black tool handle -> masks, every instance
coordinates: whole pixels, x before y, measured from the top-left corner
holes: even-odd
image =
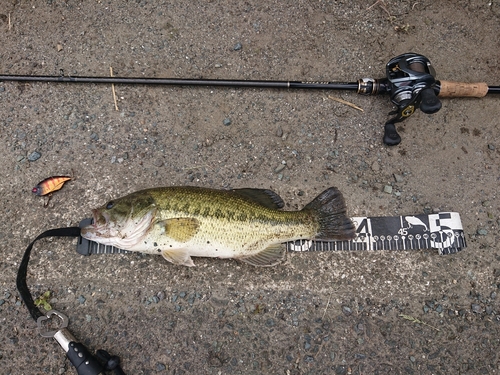
[[[420,109],[427,114],[432,114],[437,112],[441,109],[442,105],[433,88],[425,88],[420,92],[421,98]]]
[[[383,141],[386,145],[390,146],[394,146],[399,144],[401,142],[401,138],[396,129],[396,128],[395,124],[391,122],[387,122],[384,127],[384,134]]]
[[[83,344],[74,342],[70,342],[67,354],[68,358],[75,367],[79,375],[95,375],[104,374],[104,369],[100,363],[87,349]]]

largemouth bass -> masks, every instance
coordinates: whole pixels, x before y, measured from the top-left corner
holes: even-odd
[[[285,252],[285,242],[301,239],[348,240],[354,237],[354,225],[346,215],[346,206],[343,196],[337,188],[331,187],[320,194],[300,211],[282,211],[284,203],[280,196],[271,190],[251,189],[220,190],[196,187],[164,187],[142,190],[108,202],[99,208],[93,210],[93,224],[81,229],[81,235],[87,239],[126,250],[162,255],[167,260],[177,265],[194,266],[191,256],[204,257],[233,258],[258,266],[272,266],[280,262]]]

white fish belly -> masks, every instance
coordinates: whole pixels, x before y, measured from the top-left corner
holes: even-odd
[[[164,226],[154,225],[146,236],[140,242],[128,249],[128,250],[160,255],[162,251],[183,249],[189,256],[202,257],[235,258],[256,254],[271,245],[303,238],[313,238],[315,234],[312,229],[300,224],[290,225],[272,225],[264,223],[245,223],[241,222],[224,223],[202,219],[198,230],[194,236],[184,243],[166,235]]]

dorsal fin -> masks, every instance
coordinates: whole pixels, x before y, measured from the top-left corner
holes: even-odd
[[[284,203],[281,197],[276,193],[271,190],[267,189],[241,188],[243,189],[233,189],[232,192],[248,200],[250,200],[263,206],[268,208],[275,209],[280,209],[284,207]]]

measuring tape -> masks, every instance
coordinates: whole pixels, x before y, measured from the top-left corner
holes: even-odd
[[[428,214],[385,217],[355,217],[351,218],[356,228],[356,237],[348,241],[331,240],[327,241],[317,240],[308,240],[304,239],[286,243],[288,251],[302,252],[323,251],[361,251],[384,250],[410,250],[437,249],[440,255],[455,254],[467,246],[460,216],[457,212],[441,212],[434,214]],[[82,255],[99,254],[130,253],[129,251],[91,241],[80,236],[77,246],[77,252]],[[81,221],[79,225],[80,228],[91,224],[93,220],[89,218]]]

